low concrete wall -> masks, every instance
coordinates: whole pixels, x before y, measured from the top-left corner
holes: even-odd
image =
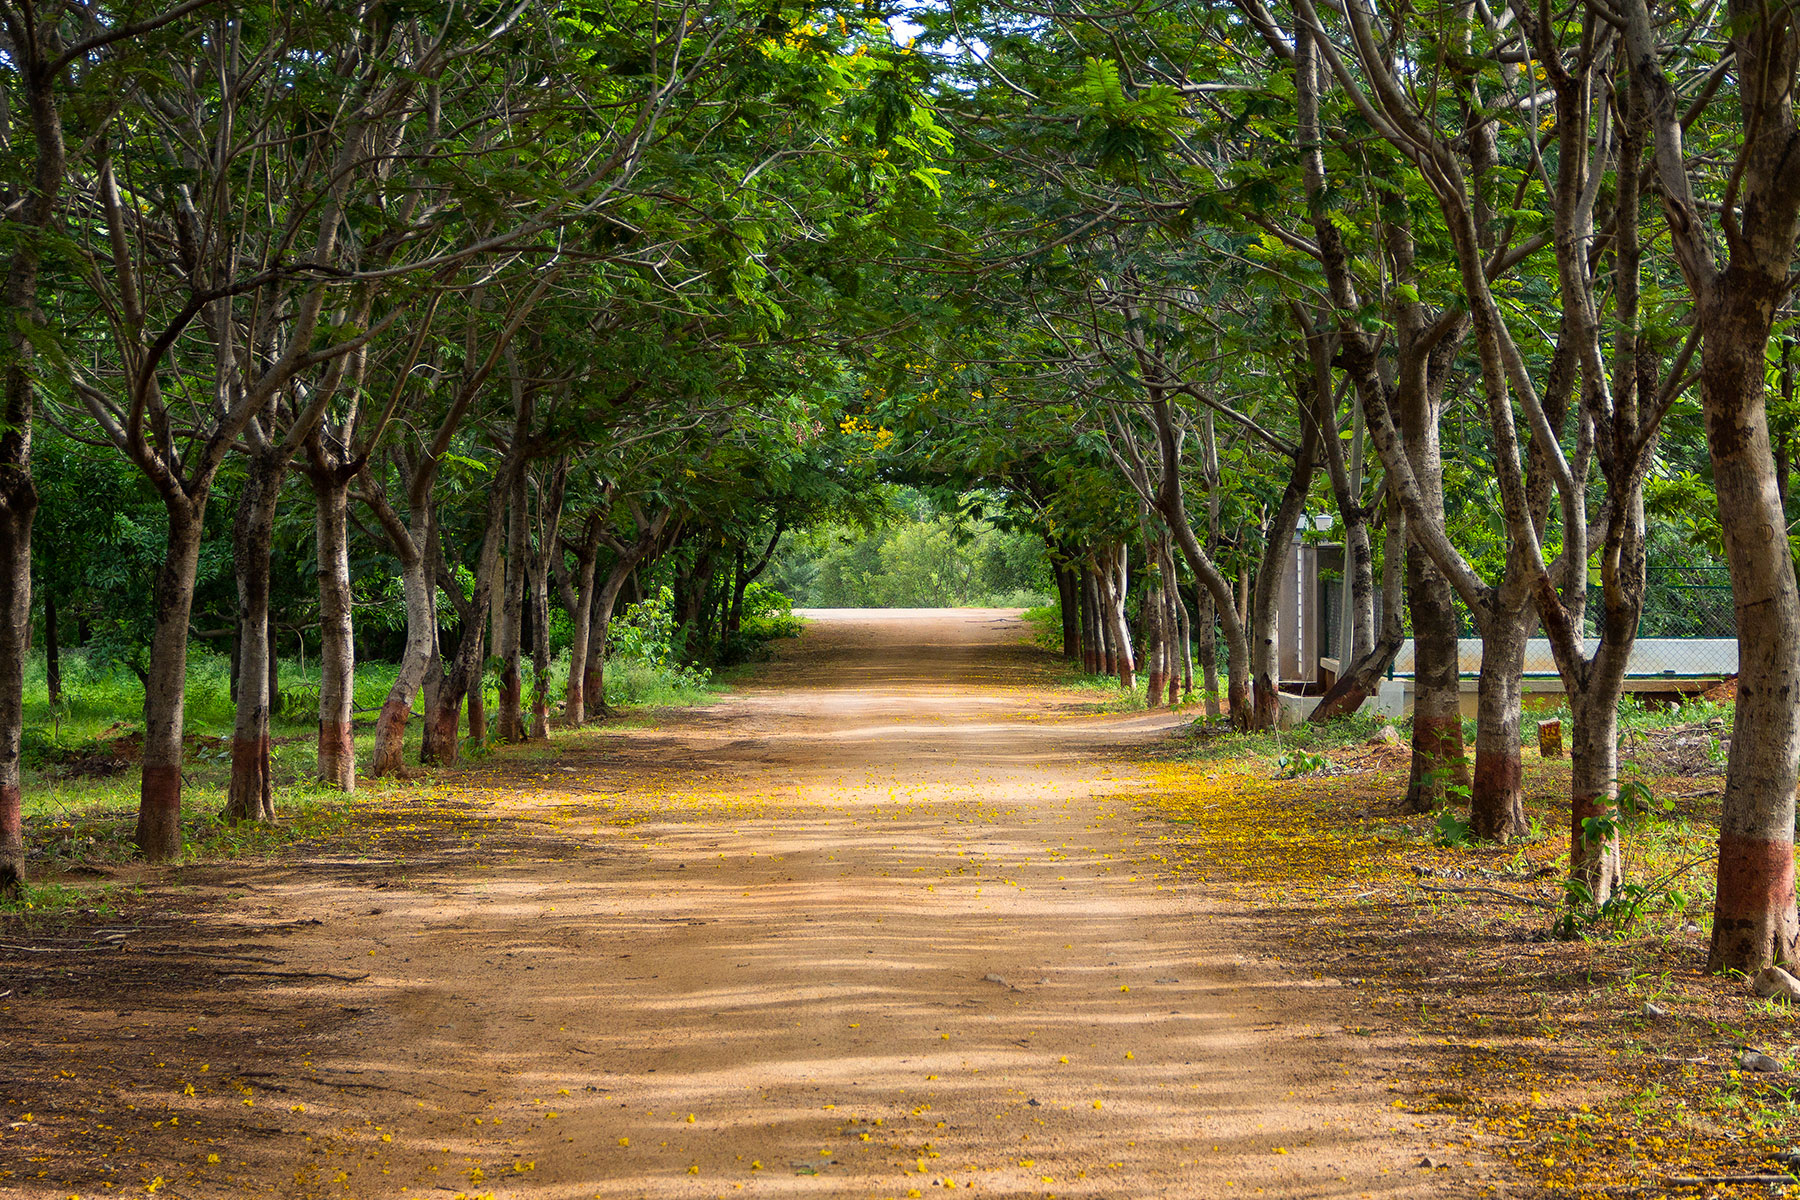
[[[1627,667],[1626,691],[1663,691],[1675,688],[1689,692],[1738,672],[1738,645],[1736,639],[1639,639],[1634,645]],[[1409,638],[1397,656],[1389,676],[1363,708],[1400,718],[1412,711],[1414,646]],[[1565,691],[1547,640],[1535,638],[1526,644],[1524,693],[1558,695]],[[1475,716],[1477,684],[1482,652],[1481,639],[1459,639],[1460,707],[1467,718]],[[1305,719],[1318,702],[1315,697],[1283,696],[1283,722],[1296,723]],[[1339,666],[1336,660],[1322,659],[1321,666],[1335,673]],[[1588,639],[1584,647],[1590,655],[1598,646],[1598,639]]]
[[[1723,676],[1736,673],[1738,661],[1737,639],[1639,639],[1634,644],[1627,668],[1627,675]],[[1527,675],[1557,676],[1558,672],[1548,639],[1533,639],[1527,642],[1524,670]],[[1459,669],[1462,674],[1473,675],[1480,671],[1483,643],[1478,637],[1458,640]],[[1403,644],[1390,673],[1409,677],[1414,671],[1414,642],[1410,638]],[[1598,646],[1598,639],[1587,639],[1583,647],[1590,655]]]

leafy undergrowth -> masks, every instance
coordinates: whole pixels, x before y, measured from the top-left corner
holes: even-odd
[[[1437,1129],[1454,1164],[1478,1145],[1493,1149],[1551,1196],[1770,1195],[1769,1185],[1688,1185],[1684,1178],[1786,1174],[1800,1123],[1792,1013],[1749,995],[1743,979],[1704,974],[1711,901],[1711,850],[1717,827],[1717,779],[1663,756],[1643,755],[1639,815],[1626,832],[1627,878],[1646,889],[1635,912],[1579,912],[1580,937],[1555,937],[1567,860],[1567,764],[1525,751],[1530,838],[1507,846],[1468,845],[1459,820],[1399,812],[1410,753],[1404,744],[1325,731],[1299,739],[1228,739],[1230,747],[1191,742],[1176,760],[1152,768],[1157,786],[1142,808],[1168,823],[1157,867],[1247,903],[1247,916],[1288,960],[1351,984],[1356,1034],[1406,1037],[1417,1064],[1393,1103]],[[1745,1049],[1770,1054],[1789,1071],[1762,1075],[1738,1067]]]

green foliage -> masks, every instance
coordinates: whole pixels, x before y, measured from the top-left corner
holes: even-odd
[[[1447,847],[1466,847],[1474,843],[1471,822],[1462,816],[1452,807],[1445,807],[1439,811],[1434,822],[1436,839],[1436,844]]]
[[[630,606],[609,624],[607,654],[609,664],[616,660],[640,664],[649,672],[667,680],[672,687],[703,689],[711,675],[706,667],[680,662],[682,633],[676,625],[673,596],[669,587],[663,586],[645,599]]]
[[[1041,537],[1000,528],[990,521],[943,511],[920,493],[904,491],[895,499],[896,511],[872,527],[827,523],[803,532],[791,542],[771,567],[777,585],[804,607],[880,607],[1027,606],[1040,603],[1055,589]]]
[[[1328,772],[1332,765],[1328,757],[1300,748],[1294,748],[1278,757],[1276,761],[1277,773],[1276,777],[1282,779],[1294,779],[1310,777]]]

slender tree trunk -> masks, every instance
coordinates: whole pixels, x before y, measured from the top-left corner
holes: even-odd
[[[350,793],[356,789],[356,772],[353,727],[355,650],[348,533],[348,501],[350,478],[347,473],[329,467],[315,456],[307,476],[315,497],[315,537],[321,637],[317,774],[320,781]]]
[[[570,667],[565,696],[565,722],[571,729],[586,722],[589,696],[586,689],[588,660],[591,640],[594,592],[597,569],[600,525],[598,516],[590,518],[591,535],[584,533],[583,542],[576,547],[576,570],[565,600],[573,628],[570,650]]]
[[[23,722],[23,686],[26,634],[30,619],[30,552],[32,521],[37,505],[37,492],[27,469],[16,461],[0,463],[0,897],[17,897],[24,887],[25,847],[23,834],[20,751]],[[0,438],[0,453],[13,438],[10,433]],[[13,365],[7,365],[8,388]]]
[[[1073,573],[1066,563],[1057,562],[1052,565],[1056,584],[1062,633],[1062,658],[1073,662],[1079,659],[1080,649],[1080,636],[1078,607],[1074,592]]]
[[[1164,545],[1164,561],[1170,583],[1168,589],[1170,609],[1175,615],[1178,630],[1177,650],[1180,669],[1180,683],[1184,702],[1191,702],[1194,690],[1192,633],[1188,609],[1177,580],[1172,550]]]
[[[604,618],[601,613],[602,587],[592,591],[589,606],[589,639],[586,660],[582,671],[586,713],[591,719],[600,719],[612,714],[605,701],[604,684],[604,667],[607,650],[608,626],[610,622],[610,606]]]
[[[1571,773],[1571,880],[1582,885],[1595,905],[1605,904],[1623,880],[1622,853],[1616,824],[1618,723],[1617,710],[1618,690],[1612,690],[1610,697],[1597,693],[1578,693],[1570,697],[1573,718],[1570,751]]]
[[[635,567],[630,565],[616,564],[596,594],[593,613],[589,661],[589,693],[600,701],[595,715],[604,715],[604,681],[605,649],[611,621],[616,604]]]
[[[1199,587],[1197,604],[1198,616],[1195,622],[1195,632],[1198,638],[1197,653],[1201,669],[1205,711],[1207,720],[1217,720],[1221,715],[1217,654],[1217,613],[1213,597],[1207,589]]]
[[[233,544],[238,606],[238,688],[232,749],[232,767],[224,815],[231,821],[274,821],[270,756],[270,726],[273,665],[269,611],[273,531],[284,467],[281,457],[271,451],[250,454],[244,494],[240,497],[234,521]]]
[[[1404,586],[1408,548],[1406,516],[1399,502],[1390,496],[1383,566],[1383,604],[1381,629],[1368,652],[1353,661],[1340,664],[1343,670],[1308,719],[1320,723],[1356,712],[1378,690],[1382,676],[1387,672],[1404,643]]]
[[[1702,389],[1713,475],[1733,588],[1740,658],[1732,745],[1721,812],[1717,890],[1709,968],[1753,971],[1771,962],[1794,962],[1800,949],[1800,917],[1796,914],[1794,848],[1795,792],[1800,773],[1800,601],[1782,506],[1776,489],[1764,401],[1764,353],[1774,303],[1769,289],[1733,279],[1729,271],[1709,305],[1702,365]]]
[[[1111,620],[1115,650],[1114,672],[1118,675],[1121,688],[1129,691],[1135,688],[1136,666],[1128,621],[1125,613],[1127,576],[1126,571],[1127,555],[1126,548],[1122,544],[1112,547],[1109,564],[1106,570],[1107,610]]]
[[[30,466],[37,382],[33,330],[43,322],[38,302],[44,233],[63,211],[59,197],[67,163],[59,101],[62,74],[51,67],[62,48],[59,21],[39,20],[26,44],[9,43],[7,53],[30,115],[32,164],[30,186],[18,188],[5,206],[4,234],[7,253],[0,299],[5,316],[0,328],[6,352],[0,366],[0,897],[16,897],[23,891],[25,862],[20,761],[23,720],[23,690],[31,621],[31,533],[39,498]]]
[[[57,606],[52,592],[47,586],[44,590],[46,675],[48,701],[53,705],[60,704],[62,699],[62,680],[60,664],[60,642]]]
[[[1535,626],[1535,610],[1527,602],[1518,607],[1496,606],[1483,632],[1483,655],[1478,684],[1478,708],[1474,776],[1471,787],[1470,811],[1471,833],[1484,840],[1503,841],[1526,833],[1529,824],[1524,809],[1521,753],[1522,677],[1528,638]]]
[[[1113,675],[1119,653],[1112,645],[1112,601],[1103,570],[1090,563],[1087,569],[1087,587],[1094,598],[1094,656],[1099,675]],[[1099,557],[1106,553],[1102,550],[1093,552]]]
[[[1250,650],[1253,714],[1249,727],[1256,729],[1270,729],[1278,726],[1280,713],[1277,614],[1278,593],[1285,558],[1292,554],[1291,524],[1284,530],[1278,518],[1268,539],[1250,596],[1248,641]]]
[[[1157,708],[1162,704],[1164,687],[1168,677],[1167,637],[1164,628],[1165,607],[1160,573],[1145,589],[1142,609],[1144,620],[1144,641],[1146,648],[1146,707]]]
[[[1409,549],[1407,562],[1409,603],[1414,635],[1414,706],[1411,769],[1404,806],[1408,812],[1430,812],[1442,808],[1451,794],[1469,787],[1460,704],[1460,672],[1457,642],[1458,627],[1452,588],[1417,545]]]
[[[1073,580],[1077,596],[1080,627],[1080,659],[1083,672],[1087,674],[1099,673],[1098,625],[1095,619],[1091,576],[1084,562],[1073,569]]]
[[[512,482],[507,513],[507,539],[505,565],[499,575],[503,598],[501,622],[496,631],[496,652],[501,661],[501,675],[496,734],[502,742],[516,743],[525,740],[520,662],[522,622],[526,587],[527,522],[525,473],[519,470]]]
[[[396,678],[385,699],[376,723],[370,773],[373,778],[405,774],[404,742],[414,700],[430,674],[436,674],[437,644],[435,593],[430,566],[409,535],[407,548],[400,553],[402,582],[406,611],[407,637]]]
[[[168,520],[164,559],[155,578],[155,620],[145,702],[146,727],[140,786],[140,807],[134,842],[149,861],[166,861],[178,856],[182,847],[179,822],[182,790],[183,726],[188,632],[207,496],[203,488],[193,497],[180,493],[163,497]]]
[[[532,571],[532,601],[533,623],[532,635],[534,676],[532,694],[532,737],[540,739],[548,738],[550,706],[549,697],[551,661],[549,640],[547,562]]]

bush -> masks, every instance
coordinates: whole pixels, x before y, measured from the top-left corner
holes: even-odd
[[[638,678],[634,663],[660,677],[669,688],[702,691],[711,676],[706,667],[680,663],[678,656],[678,637],[671,589],[664,584],[656,593],[633,605],[609,624],[607,642],[608,676],[612,674],[615,663],[620,664],[620,671]],[[613,687],[610,677],[607,683],[607,703],[613,703]],[[624,703],[674,703],[678,701],[645,701],[625,700]]]

